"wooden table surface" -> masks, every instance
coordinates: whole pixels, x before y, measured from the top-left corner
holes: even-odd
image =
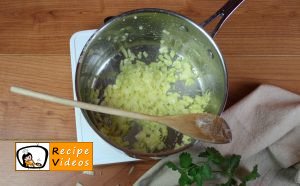
[[[189,17],[198,23],[208,17],[224,4],[227,0],[126,0],[89,0],[85,1],[71,0],[67,1],[55,0],[0,0],[0,140],[0,184],[13,185],[17,184],[28,185],[74,185],[78,180],[85,185],[130,185],[156,162],[149,162],[129,163],[98,167],[96,167],[96,176],[83,175],[79,172],[37,172],[31,173],[14,171],[14,141],[26,140],[76,140],[74,109],[58,105],[34,100],[25,97],[14,95],[9,92],[9,86],[16,85],[73,99],[72,93],[71,72],[69,50],[69,39],[73,33],[80,30],[93,29],[100,27],[105,17],[118,14],[128,10],[146,7],[155,7],[173,10]],[[226,60],[229,77],[229,95],[227,107],[235,103],[254,89],[260,84],[265,83],[276,85],[299,94],[300,92],[300,0],[246,0],[227,21],[215,39],[221,49]],[[130,167],[134,167],[133,172],[129,174]]]

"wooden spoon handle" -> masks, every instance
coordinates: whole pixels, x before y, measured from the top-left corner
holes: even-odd
[[[18,87],[12,87],[10,89],[11,92],[42,100],[51,102],[56,103],[67,106],[75,107],[87,110],[109,114],[113,115],[126,117],[130,118],[139,119],[149,120],[153,121],[155,117],[148,115],[132,112],[130,112],[114,108],[107,107],[103,106],[76,101],[58,97],[46,94],[37,92],[30,90]]]

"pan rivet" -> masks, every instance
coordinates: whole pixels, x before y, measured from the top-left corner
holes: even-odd
[[[210,49],[208,49],[208,55],[212,60],[214,57],[214,55]]]
[[[182,25],[178,28],[182,31],[188,32],[188,28],[186,26]]]

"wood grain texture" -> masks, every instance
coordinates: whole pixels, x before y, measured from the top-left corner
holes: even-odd
[[[116,185],[124,186],[131,185],[147,170],[154,164],[154,161],[127,163],[103,166],[94,166],[94,176],[85,175],[80,171],[57,171],[59,172],[53,171],[54,172],[42,171],[27,172],[23,171],[19,172],[15,172],[14,153],[14,147],[15,143],[12,141],[0,141],[0,148],[6,150],[2,150],[0,161],[0,169],[1,173],[0,178],[0,185],[4,185],[11,186],[17,185],[30,186],[35,185],[39,186],[44,185],[48,185],[75,186],[77,182],[81,183],[85,186],[95,185],[112,186],[118,186]]]
[[[69,52],[69,39],[73,33],[80,30],[97,28],[101,26],[105,17],[118,14],[125,11],[138,8],[151,7],[163,8],[179,12],[197,22],[203,21],[223,5],[226,0],[142,0],[92,0],[84,1],[72,0],[68,1],[52,0],[0,0],[0,139],[4,140],[23,139],[33,139],[76,140],[75,133],[74,110],[63,106],[34,100],[9,93],[9,86],[16,85],[72,99],[71,70]],[[224,25],[215,39],[225,57],[229,78],[229,94],[227,108],[235,103],[256,88],[259,84],[266,83],[276,85],[300,94],[300,4],[299,0],[246,0]],[[96,168],[97,174],[93,177],[82,175],[78,172],[50,173],[17,173],[13,171],[13,142],[0,142],[1,149],[6,149],[0,158],[0,185],[73,185],[78,181],[88,185],[130,185],[149,168],[155,163],[153,162],[144,162],[105,166]],[[135,168],[133,175],[127,175],[128,171],[134,164]]]
[[[17,85],[50,93],[59,95],[68,98],[73,98],[72,95],[71,68],[68,56],[49,56],[41,55],[37,56],[15,55],[0,55],[0,67],[1,71],[0,76],[0,90],[1,94],[0,99],[0,139],[71,139],[69,140],[75,139],[75,127],[74,110],[71,108],[35,100],[25,97],[16,95],[9,92],[10,86]]]
[[[0,41],[1,39],[0,51],[11,54],[18,53],[26,54],[30,53],[37,54],[65,54],[69,52],[68,46],[68,42],[71,35],[78,30],[98,28],[102,24],[102,20],[108,16],[115,15],[128,10],[146,7],[158,7],[176,11],[191,18],[197,22],[201,22],[207,18],[223,4],[226,0],[175,0],[153,1],[149,0],[145,1],[132,0],[128,1],[121,0],[109,1],[111,0],[87,1],[83,2],[74,0],[68,1],[50,1],[27,0],[5,1],[0,1],[0,15],[2,24],[0,31]],[[299,19],[300,15],[299,10],[299,0],[289,0],[285,1],[281,0],[247,0],[241,6],[230,18],[224,26],[217,37],[216,40],[225,55],[243,55],[247,54],[266,55],[300,55],[299,36],[300,28]],[[18,48],[14,47],[18,42]]]
[[[252,91],[256,88],[261,84],[270,84],[281,87],[288,90],[300,94],[300,65],[299,63],[300,59],[300,55],[298,56],[264,55],[248,55],[250,56],[244,55],[246,56],[225,56],[226,59],[229,79],[229,91],[227,104],[226,106],[227,108],[241,99]]]

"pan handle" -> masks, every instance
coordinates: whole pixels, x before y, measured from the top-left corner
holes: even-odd
[[[245,1],[243,0],[229,0],[227,3],[214,14],[206,20],[204,22],[200,23],[200,26],[204,27],[210,23],[215,19],[218,17],[222,18],[220,20],[210,34],[212,38],[214,38],[220,28],[224,23],[226,20],[234,11],[236,9]]]

